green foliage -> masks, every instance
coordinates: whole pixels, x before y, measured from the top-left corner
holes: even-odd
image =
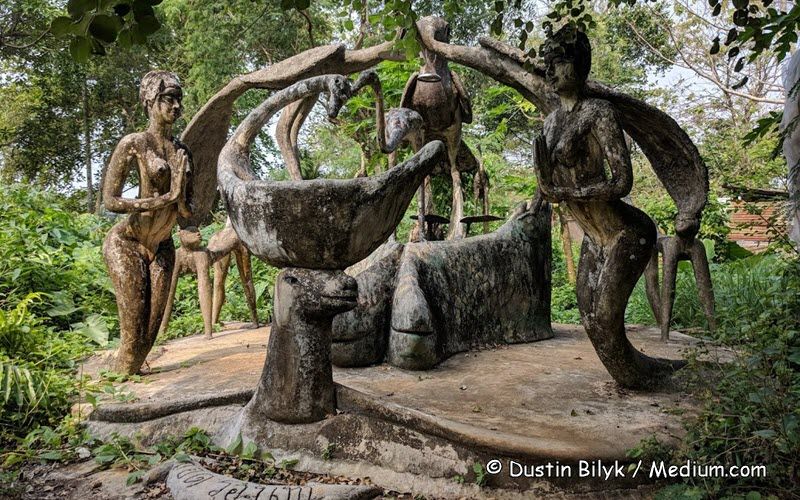
[[[800,488],[797,473],[800,464],[800,338],[800,260],[766,256],[741,260],[729,265],[728,273],[717,274],[718,279],[726,274],[737,275],[731,290],[743,296],[722,295],[719,308],[720,326],[715,338],[719,341],[735,347],[733,360],[728,363],[700,363],[695,360],[689,369],[704,380],[714,380],[713,384],[703,384],[703,408],[699,415],[688,422],[688,433],[681,447],[668,457],[676,464],[691,460],[701,464],[750,465],[766,465],[766,478],[689,478],[686,485],[674,486],[662,492],[658,498],[730,498],[734,496],[788,498]],[[652,443],[644,443],[630,453],[652,449]]]

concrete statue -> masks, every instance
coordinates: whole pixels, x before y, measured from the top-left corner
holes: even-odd
[[[190,175],[191,155],[186,147],[173,136],[172,128],[182,111],[182,87],[176,75],[163,71],[153,71],[143,77],[140,87],[140,100],[150,122],[146,131],[125,136],[116,147],[109,162],[103,188],[104,205],[110,212],[130,214],[109,231],[103,245],[103,254],[115,291],[119,314],[121,341],[113,362],[113,369],[119,373],[134,374],[140,370],[156,338],[166,306],[169,288],[175,264],[175,251],[171,233],[178,217],[191,218],[191,188]],[[123,188],[132,168],[138,173],[139,191],[137,199],[122,198]]]
[[[675,236],[665,236],[659,235],[651,260],[645,271],[646,285],[646,292],[655,318],[661,329],[661,338],[666,342],[669,338],[669,330],[675,298],[675,292],[678,263],[682,261],[688,261],[692,264],[699,297],[711,332],[716,329],[716,321],[714,315],[714,297],[708,261],[704,245],[696,236],[699,225],[693,224],[689,227],[681,227],[681,232]],[[659,252],[662,256],[662,263],[661,284],[659,289]]]
[[[646,357],[632,346],[625,335],[624,310],[633,287],[650,259],[656,240],[655,228],[648,216],[620,200],[630,191],[632,179],[629,155],[622,131],[629,134],[641,149],[678,208],[680,221],[690,225],[699,220],[708,193],[708,173],[696,148],[684,131],[666,114],[640,101],[588,79],[591,52],[588,40],[583,34],[564,31],[552,36],[544,48],[548,67],[543,68],[527,58],[524,52],[493,39],[480,38],[480,47],[467,47],[443,43],[435,36],[441,21],[434,18],[423,18],[417,23],[422,46],[450,60],[474,68],[515,89],[548,115],[544,136],[537,141],[536,155],[537,173],[545,200],[566,203],[587,235],[583,247],[578,282],[578,302],[583,324],[607,370],[621,386],[649,389],[663,382],[682,362]],[[608,161],[613,175],[607,179],[603,169],[604,160]]]
[[[221,151],[218,169],[220,188],[233,228],[250,251],[271,265],[283,268],[276,285],[274,321],[262,376],[253,397],[244,409],[238,425],[269,419],[285,423],[302,423],[320,420],[335,409],[330,352],[331,323],[334,316],[357,306],[357,284],[343,269],[365,258],[389,237],[402,217],[418,185],[442,158],[443,144],[432,142],[409,160],[381,175],[345,180],[271,181],[257,180],[250,167],[249,151],[255,136],[273,115],[291,103],[314,95],[327,94],[326,107],[328,116],[334,118],[353,93],[354,85],[342,75],[327,75],[302,80],[271,96],[251,112],[239,126]]]
[[[206,248],[201,245],[201,236],[198,228],[190,227],[178,231],[181,244],[176,253],[175,268],[172,276],[167,303],[159,331],[159,335],[166,332],[171,316],[179,277],[186,274],[193,274],[197,276],[199,302],[204,325],[204,333],[207,338],[212,338],[213,325],[219,323],[220,312],[225,300],[225,282],[231,262],[231,255],[235,256],[240,276],[251,316],[253,327],[258,327],[255,290],[253,283],[249,251],[244,247],[228,222],[224,229],[212,235]],[[210,271],[212,264],[214,268],[213,287],[210,275]]]
[[[454,354],[476,347],[505,343],[531,342],[552,337],[550,321],[550,205],[532,202],[518,208],[501,228],[489,234],[457,240],[431,241],[404,244],[389,241],[365,261],[347,270],[359,285],[359,306],[334,318],[332,356],[336,366],[364,366],[384,361],[401,368],[416,370],[428,369]]]

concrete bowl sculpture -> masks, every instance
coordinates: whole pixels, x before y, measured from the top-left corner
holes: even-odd
[[[301,81],[269,97],[241,123],[220,154],[218,172],[220,190],[234,229],[251,252],[275,267],[299,267],[311,269],[342,269],[365,258],[388,238],[402,218],[417,188],[423,180],[444,157],[444,146],[439,140],[429,143],[410,159],[378,176],[343,180],[319,179],[304,181],[267,181],[257,179],[250,166],[249,151],[254,138],[265,123],[278,111],[293,101],[324,92],[328,94],[327,113],[333,118],[352,93],[350,81],[340,75],[326,75]]]

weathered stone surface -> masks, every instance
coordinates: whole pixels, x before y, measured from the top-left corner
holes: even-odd
[[[288,103],[316,93],[327,91],[331,94],[329,112],[334,116],[345,99],[350,97],[350,84],[344,77],[332,75],[303,81],[273,95],[248,115],[222,150],[219,165],[219,183],[228,212],[236,232],[253,254],[278,267],[301,267],[313,269],[342,269],[365,258],[390,236],[404,214],[416,187],[440,160],[445,150],[440,141],[432,142],[407,161],[379,176],[346,180],[317,179],[306,181],[257,181],[249,166],[249,148],[256,134],[271,116]]]
[[[284,423],[302,423],[318,421],[335,412],[335,399],[330,351],[331,339],[331,322],[333,317],[356,306],[358,292],[356,280],[341,271],[333,271],[286,268],[278,275],[275,288],[274,320],[262,376],[253,398],[243,410],[246,418],[257,420],[265,418]]]
[[[332,500],[361,500],[374,498],[382,492],[380,488],[366,486],[330,485],[309,483],[303,486],[281,485],[265,485],[240,480],[211,472],[195,463],[182,463],[174,466],[167,476],[166,484],[175,500],[227,499],[234,498],[241,500],[294,500],[298,499],[309,500],[319,499]]]
[[[453,354],[473,347],[493,344],[529,342],[553,337],[550,322],[551,276],[550,258],[551,252],[550,207],[545,204],[533,210],[522,210],[512,216],[509,221],[493,233],[455,241],[413,243],[406,245],[401,261],[393,297],[388,356],[388,363],[406,369],[427,369]]]
[[[380,247],[367,258],[345,270],[349,274],[355,277],[358,284],[358,307],[334,317],[332,327],[332,361],[334,365],[343,367],[356,366],[365,366],[382,361],[386,353],[391,314],[391,299],[395,284],[397,271],[404,245],[396,241],[389,241]]]
[[[338,366],[364,366],[382,361],[388,352],[389,364],[411,369],[427,369],[453,354],[475,346],[533,341],[551,337],[550,314],[550,208],[545,206],[537,209],[520,209],[496,232],[463,240],[411,243],[405,245],[400,256],[400,243],[388,243],[359,266],[351,269],[359,283],[359,307],[334,318],[333,361]]]
[[[609,101],[586,97],[585,83],[591,66],[591,47],[588,37],[571,26],[565,26],[548,38],[541,52],[547,65],[547,81],[558,94],[562,105],[545,118],[543,135],[535,139],[534,150],[539,192],[548,201],[565,204],[584,232],[576,285],[577,301],[582,323],[603,364],[618,383],[626,388],[651,389],[667,380],[673,371],[683,365],[684,361],[653,358],[635,349],[625,334],[625,311],[630,295],[651,258],[656,242],[656,227],[647,215],[622,200],[632,189],[633,175],[630,156],[617,112]],[[684,219],[684,231],[691,231],[695,224],[679,214],[677,228]]]

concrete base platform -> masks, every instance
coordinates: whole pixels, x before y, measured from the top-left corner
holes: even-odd
[[[679,386],[653,394],[621,390],[606,372],[581,327],[554,324],[555,337],[551,340],[458,354],[430,371],[412,372],[386,366],[344,369],[334,368],[339,414],[313,424],[288,426],[271,422],[241,426],[239,410],[249,399],[262,371],[269,329],[225,331],[209,341],[199,336],[174,341],[155,350],[149,361],[152,372],[139,383],[125,383],[121,389],[137,396],[131,403],[102,402],[91,415],[90,430],[101,436],[115,432],[140,436],[146,444],[196,425],[207,430],[223,445],[241,435],[245,442],[253,441],[277,457],[299,458],[297,469],[359,477],[368,476],[381,487],[441,497],[481,495],[477,487],[458,484],[460,476],[468,484],[475,476],[474,466],[497,458],[504,466],[502,473],[487,476],[487,485],[508,490],[508,496],[524,491],[545,495],[561,491],[588,492],[637,487],[642,478],[618,477],[608,481],[595,477],[512,478],[507,472],[511,461],[527,465],[557,464],[574,466],[581,461],[626,461],[626,451],[653,434],[667,444],[682,437],[681,414],[695,410],[694,403]],[[692,338],[674,332],[670,343],[661,343],[657,329],[630,327],[629,336],[636,347],[653,356],[677,358],[694,343]],[[90,373],[99,369],[99,360],[91,360],[84,369]],[[634,498],[645,493],[641,490],[627,490]]]

